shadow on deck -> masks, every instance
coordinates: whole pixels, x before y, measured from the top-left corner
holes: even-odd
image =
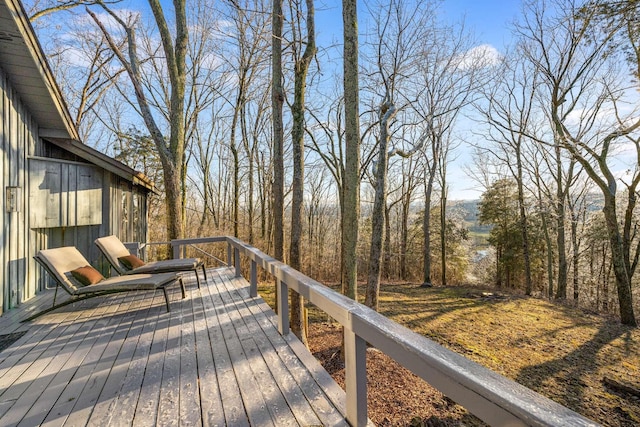
[[[232,268],[210,269],[208,283],[198,290],[194,275],[184,277],[188,296],[182,300],[178,286],[171,288],[171,312],[166,312],[162,292],[133,292],[92,299],[73,304],[26,323],[19,322],[41,308],[51,304],[52,292],[45,292],[0,318],[0,334],[27,332],[0,354],[0,425],[184,425],[281,426],[348,425],[344,418],[345,394],[300,342],[291,334],[283,337],[278,331],[276,316],[262,299],[249,297],[247,280],[236,277]]]

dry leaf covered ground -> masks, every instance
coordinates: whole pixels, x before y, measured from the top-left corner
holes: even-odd
[[[543,300],[470,288],[456,287],[422,289],[413,284],[382,285],[380,296],[381,313],[415,331],[604,425],[611,426],[640,426],[640,398],[635,391],[640,391],[640,329],[626,327],[613,320]],[[477,425],[482,423],[463,409],[375,349],[369,349],[367,359],[369,406],[370,419],[378,426],[406,426]],[[340,327],[313,309],[310,309],[309,339],[311,350],[340,385],[344,387],[344,371],[338,352],[340,348]],[[620,384],[631,389],[624,391],[610,384]],[[260,292],[269,299],[270,290],[265,288]]]

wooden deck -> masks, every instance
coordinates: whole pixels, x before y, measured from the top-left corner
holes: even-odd
[[[182,300],[178,286],[171,288],[171,312],[166,312],[162,292],[132,292],[96,298],[67,306],[27,323],[18,322],[39,308],[51,303],[52,292],[47,292],[0,318],[0,335],[27,330],[22,338],[0,353],[0,425],[76,425],[122,425],[291,426],[348,425],[344,418],[345,394],[300,342],[291,335],[283,337],[278,333],[275,315],[262,299],[249,297],[248,284],[243,278],[234,278],[234,269],[209,270],[209,282],[198,289],[193,275],[185,277],[188,298]]]

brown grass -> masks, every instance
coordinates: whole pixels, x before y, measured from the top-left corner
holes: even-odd
[[[640,329],[624,327],[615,321],[566,306],[538,299],[461,287],[434,288],[424,289],[412,284],[382,285],[380,296],[380,313],[415,331],[604,425],[613,426],[640,426],[640,396],[615,390],[602,383],[605,377],[630,385],[640,391]],[[445,397],[374,349],[368,351],[369,407],[370,417],[378,425],[473,425],[479,422]],[[340,328],[334,323],[327,322],[327,317],[311,309],[310,343],[312,351],[342,386],[344,373],[337,354],[340,344]]]

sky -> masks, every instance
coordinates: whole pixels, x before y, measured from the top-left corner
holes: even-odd
[[[504,52],[506,47],[509,43],[509,26],[519,12],[521,5],[521,0],[442,0],[440,9],[442,13],[442,18],[450,22],[457,22],[464,21],[468,30],[474,34],[478,45],[489,45],[495,48],[499,52]],[[317,41],[320,46],[324,46],[339,44],[342,38],[342,10],[341,1],[335,0],[315,0],[316,14]],[[463,144],[457,150],[454,161],[448,166],[449,200],[478,199],[483,191],[469,178],[462,168],[471,162],[471,157]],[[134,10],[143,10],[145,15],[151,18],[147,0],[124,0],[118,7]],[[366,12],[366,6],[363,0],[359,0],[358,8],[361,33],[366,26],[365,18]],[[168,12],[172,6],[170,1],[162,0],[163,5]],[[335,65],[340,63],[340,58],[330,58]],[[464,117],[458,125],[462,128],[466,125]],[[468,126],[472,126],[471,121],[467,120]]]
[[[521,10],[521,1],[517,0],[444,0],[442,6],[445,16],[453,22],[463,19],[469,30],[475,34],[478,44],[489,44],[495,48],[503,54],[510,41],[510,26]],[[479,188],[478,184],[471,179],[463,169],[471,162],[470,156],[464,145],[458,148],[457,159],[448,167],[449,199],[454,200],[479,199],[484,189]],[[462,119],[459,125],[464,126],[466,121],[471,126],[468,120]]]
[[[503,53],[510,42],[510,25],[517,16],[521,9],[521,0],[442,0],[441,7],[442,19],[452,23],[457,23],[464,20],[467,29],[474,34],[477,45],[489,45],[493,47],[499,52]],[[483,190],[467,174],[462,168],[471,163],[471,156],[462,144],[454,154],[455,158],[448,168],[449,200],[479,199]],[[316,15],[317,37],[319,45],[328,45],[342,38],[342,16],[341,1],[335,0],[316,0]],[[365,26],[366,5],[360,0],[358,6],[360,32]],[[462,118],[458,124],[460,128],[473,125],[470,121]]]
[[[440,7],[442,18],[452,23],[464,21],[468,30],[474,34],[478,45],[489,45],[495,48],[499,52],[504,52],[510,41],[510,32],[509,27],[521,9],[521,0],[442,0]],[[317,41],[319,46],[326,46],[340,44],[342,37],[342,3],[338,0],[315,0]],[[471,179],[463,169],[471,163],[471,156],[465,146],[461,145],[454,154],[455,158],[448,167],[449,200],[476,199],[480,198],[483,190]],[[148,10],[148,4],[146,0],[126,0],[121,3],[122,7],[137,10]],[[365,25],[366,5],[364,1],[359,0],[358,7],[360,31],[364,31]],[[458,124],[460,128],[473,125],[470,121],[462,118]],[[171,7],[171,2],[163,0],[163,5],[168,11]],[[339,64],[339,58],[331,58],[334,64]]]

